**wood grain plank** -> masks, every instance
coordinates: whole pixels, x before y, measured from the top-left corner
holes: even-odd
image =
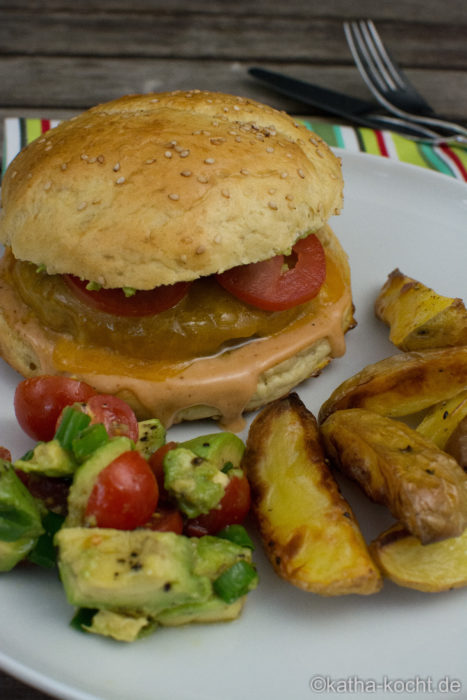
[[[132,12],[122,13],[95,12],[91,13],[63,12],[41,13],[4,11],[0,13],[0,48],[3,55],[108,56],[133,57],[223,59],[304,61],[330,64],[353,63],[344,35],[340,19],[304,17],[299,15],[265,17],[249,13],[241,17],[223,14],[209,14],[190,11],[184,13],[168,12],[141,14]],[[385,21],[379,24],[382,36],[402,66],[464,69],[467,64],[467,16],[466,22],[438,25],[425,21]]]
[[[279,96],[252,79],[247,73],[248,65],[237,61],[169,60],[104,58],[98,60],[86,57],[73,58],[59,57],[4,57],[0,62],[1,106],[5,108],[17,108],[20,113],[25,108],[62,109],[84,109],[100,102],[116,98],[124,94],[195,88],[228,92],[258,99],[278,108],[299,114],[306,114],[310,109],[299,103]],[[407,71],[409,77],[436,110],[453,118],[467,119],[467,72],[415,69]],[[369,97],[368,91],[354,66],[328,66],[263,62],[261,65],[285,72],[300,78],[365,98]]]
[[[466,20],[467,10],[465,0],[446,0],[442,3],[438,0],[386,0],[379,2],[372,0],[360,0],[353,2],[346,0],[328,0],[324,3],[313,0],[289,0],[285,3],[268,0],[235,0],[168,0],[134,0],[130,3],[126,0],[105,0],[105,13],[126,12],[131,5],[131,11],[136,13],[173,12],[202,12],[210,14],[221,12],[225,15],[262,15],[266,18],[281,16],[300,16],[310,18],[325,17],[342,19],[346,18],[371,17],[376,20],[390,20],[423,21],[436,25],[440,23],[461,23]],[[43,0],[39,3],[35,0],[0,0],[0,9],[41,13],[59,11],[73,11],[77,13],[100,12],[103,8],[103,0]]]

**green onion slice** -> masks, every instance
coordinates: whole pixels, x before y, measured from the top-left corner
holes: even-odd
[[[223,529],[216,533],[216,536],[230,541],[240,546],[254,550],[254,544],[245,528],[239,524],[231,524],[223,528]]]
[[[214,592],[223,600],[229,604],[246,594],[255,587],[258,577],[256,570],[250,563],[240,560],[222,573],[213,583]]]

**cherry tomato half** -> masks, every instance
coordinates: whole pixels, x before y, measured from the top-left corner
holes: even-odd
[[[90,523],[98,527],[131,530],[145,525],[151,517],[157,507],[158,499],[158,491],[157,482],[146,460],[136,451],[128,451],[119,456],[101,471],[91,492],[86,509],[85,514]]]
[[[6,448],[2,446],[0,446],[0,459],[10,462],[12,461],[12,459],[11,452]]]
[[[212,509],[209,513],[200,515],[196,518],[188,520],[185,525],[185,534],[189,536],[194,536],[199,537],[207,534],[211,535],[215,534],[228,525],[241,523],[246,516],[250,508],[251,498],[249,482],[245,476],[240,477],[233,476],[226,488],[224,495],[218,506]]]
[[[144,526],[147,529],[163,532],[173,532],[177,534],[183,534],[183,518],[179,510],[175,508],[164,508],[158,507],[149,520]]]
[[[84,382],[60,376],[43,375],[25,380],[19,383],[16,389],[14,400],[14,407],[17,420],[23,430],[31,437],[37,440],[46,441],[51,440],[54,436],[57,421],[62,411],[67,405],[71,405],[76,402],[85,402],[96,394],[95,390]]]
[[[96,394],[87,401],[84,409],[91,417],[91,424],[99,423],[103,423],[110,437],[125,436],[136,442],[139,434],[137,418],[129,405],[124,401],[118,397],[112,395],[102,394]]]
[[[160,502],[166,502],[170,501],[170,496],[164,485],[164,468],[163,464],[165,455],[172,449],[176,448],[178,443],[171,441],[163,445],[154,452],[150,457],[148,461],[149,465],[153,472],[157,480],[159,489]]]
[[[216,276],[217,280],[222,287],[241,300],[260,309],[273,311],[284,310],[308,301],[316,296],[325,280],[326,272],[326,263],[324,250],[320,241],[316,235],[312,234],[296,243],[292,250],[295,264],[284,270],[286,260],[282,254],[265,261],[235,267]]]
[[[64,275],[65,280],[76,296],[89,305],[101,311],[111,314],[123,316],[144,316],[153,315],[173,307],[184,297],[188,290],[191,282],[179,282],[172,285],[163,285],[151,290],[139,290],[131,296],[125,296],[123,290],[118,288],[91,290],[86,288],[88,283],[72,275]]]

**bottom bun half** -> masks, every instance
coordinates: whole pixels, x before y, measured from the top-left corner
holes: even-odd
[[[342,356],[345,351],[344,333],[355,325],[350,280],[350,271],[346,254],[330,228],[326,225],[318,234],[326,252],[327,268],[326,282],[313,302],[310,314],[270,336],[249,341],[212,356],[172,364],[132,359],[105,348],[85,347],[76,344],[71,336],[51,331],[44,327],[25,304],[0,270],[0,356],[25,378],[47,373],[70,376],[86,381],[100,392],[114,394],[127,401],[133,408],[139,418],[158,417],[166,427],[182,421],[212,417],[219,420],[226,429],[239,430],[243,427],[242,413],[254,410],[285,394],[309,377],[318,375],[332,358]]]

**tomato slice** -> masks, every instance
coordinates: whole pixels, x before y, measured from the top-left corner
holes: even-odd
[[[146,460],[136,451],[128,451],[119,456],[101,471],[91,492],[87,505],[85,514],[87,521],[98,527],[131,530],[145,525],[151,517],[157,507],[158,499],[158,491],[157,482]]]
[[[138,439],[139,434],[137,418],[129,405],[124,401],[118,397],[112,395],[102,394],[96,394],[87,401],[84,409],[91,417],[91,424],[99,423],[103,423],[110,437],[125,436],[136,442]]]
[[[88,283],[73,275],[64,275],[65,280],[78,298],[94,308],[107,313],[122,316],[144,316],[153,315],[173,307],[186,295],[191,282],[179,282],[172,285],[165,285],[149,290],[138,290],[131,296],[125,296],[123,290],[118,288],[110,289],[90,290],[86,288]]]
[[[207,514],[203,514],[195,518],[187,520],[185,527],[185,534],[189,536],[200,537],[208,534],[212,536],[228,525],[241,523],[245,518],[250,508],[251,500],[250,487],[246,476],[233,476],[226,488],[225,493],[220,503]]]
[[[326,263],[324,250],[320,241],[316,235],[312,234],[306,238],[299,240],[292,249],[292,260],[286,260],[285,255],[279,255],[265,261],[238,266],[217,275],[216,279],[222,287],[241,300],[260,309],[274,311],[284,310],[306,302],[316,296],[325,280],[326,274]]]
[[[16,417],[21,427],[28,435],[36,440],[48,441],[53,438],[58,418],[65,407],[76,402],[85,402],[96,394],[95,390],[84,382],[60,376],[44,375],[28,379],[19,383],[15,391],[14,406]]]

